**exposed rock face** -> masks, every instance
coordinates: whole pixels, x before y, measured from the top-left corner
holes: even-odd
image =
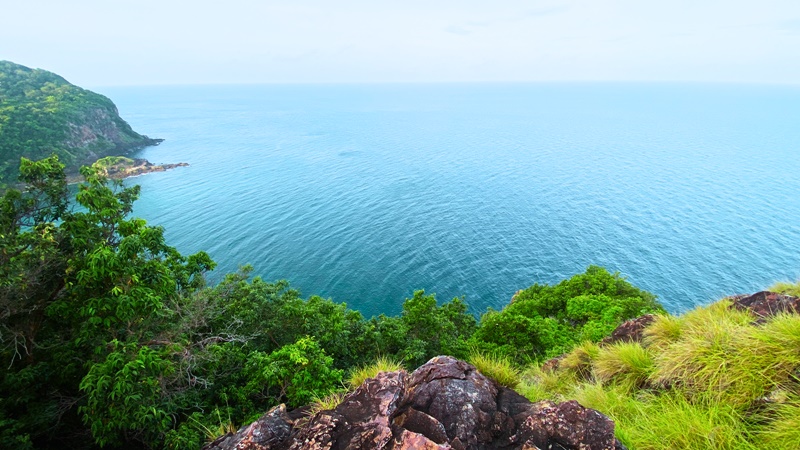
[[[740,310],[749,310],[758,320],[756,321],[762,321],[781,312],[800,313],[800,298],[767,291],[761,291],[751,295],[732,297],[733,302],[731,307]]]
[[[645,315],[625,321],[616,328],[609,337],[604,338],[601,342],[601,344],[610,344],[618,342],[641,342],[643,338],[643,333],[646,327],[650,325],[655,320],[655,316],[652,314],[645,314]]]
[[[394,450],[417,449],[476,449],[514,449],[617,450],[623,448],[615,439],[613,422],[595,410],[584,408],[574,401],[558,404],[548,402],[532,403],[512,390],[499,386],[478,372],[473,366],[450,357],[436,357],[409,375],[405,371],[383,373],[366,381],[333,410],[319,412],[302,424],[289,418],[283,406],[275,408],[254,423],[241,429],[235,434],[223,436],[204,448],[209,450],[326,449],[381,449]]]

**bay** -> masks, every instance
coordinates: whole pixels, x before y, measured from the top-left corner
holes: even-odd
[[[367,315],[399,313],[403,300],[421,288],[442,300],[463,295],[474,313],[504,306],[515,292],[534,283],[555,283],[595,264],[623,274],[635,285],[655,293],[670,311],[676,313],[725,295],[756,291],[778,280],[800,279],[800,86],[602,83],[543,84],[424,84],[105,87],[97,90],[116,102],[122,115],[138,132],[167,140],[136,154],[155,163],[189,162],[192,166],[126,180],[143,186],[134,214],[165,228],[168,242],[186,254],[205,249],[220,265],[208,278],[213,282],[247,262],[266,280],[288,279],[306,295],[316,294],[343,302]]]

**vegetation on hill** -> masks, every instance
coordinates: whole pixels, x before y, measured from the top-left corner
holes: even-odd
[[[304,298],[285,281],[270,282],[250,277],[248,265],[214,286],[205,286],[203,274],[215,265],[205,252],[184,256],[165,242],[163,230],[128,216],[140,190],[108,179],[101,164],[80,169],[85,179],[71,204],[62,164],[55,156],[36,162],[22,158],[21,171],[24,190],[8,189],[0,202],[0,448],[94,448],[197,448],[207,437],[207,432],[245,424],[280,402],[296,408],[340,392],[346,379],[358,379],[370,364],[383,357],[382,367],[396,367],[395,360],[411,370],[439,353],[472,359],[488,370],[492,364],[506,364],[493,375],[511,385],[515,379],[511,358],[521,359],[519,349],[498,344],[497,317],[517,307],[487,314],[478,323],[460,298],[439,304],[434,296],[419,290],[404,302],[401,315],[367,318],[341,304],[316,296]],[[550,309],[538,309],[539,319],[554,324],[552,331],[569,335],[547,341],[539,338],[529,360],[552,353],[550,342],[563,346],[586,337],[601,338],[601,333],[587,332],[587,327],[607,329],[642,311],[661,310],[651,295],[634,288],[618,276],[596,267],[556,287],[535,285],[529,294],[520,294],[512,305],[547,304]],[[613,314],[594,314],[605,300]],[[511,338],[530,331],[520,327]]]
[[[21,157],[37,160],[55,154],[66,166],[68,173],[77,172],[80,165],[89,163],[102,156],[125,153],[131,149],[159,142],[133,131],[128,123],[119,117],[116,106],[106,97],[71,84],[56,74],[40,69],[32,69],[7,61],[0,61],[0,189],[16,182]]]

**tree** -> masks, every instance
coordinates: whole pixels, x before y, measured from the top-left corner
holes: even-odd
[[[148,226],[143,220],[127,218],[139,193],[139,187],[124,187],[120,181],[110,181],[94,168],[82,168],[86,181],[78,187],[76,208],[70,209],[68,191],[62,165],[55,156],[38,162],[22,159],[21,178],[26,184],[24,191],[10,189],[0,200],[0,307],[0,339],[5,370],[0,375],[0,409],[8,419],[1,424],[0,438],[17,439],[28,435],[33,442],[44,442],[67,429],[79,428],[78,408],[83,412],[83,420],[94,425],[98,417],[110,417],[96,406],[86,409],[83,390],[91,399],[103,385],[82,379],[115,359],[128,360],[130,355],[153,356],[148,350],[157,331],[149,319],[162,315],[166,300],[190,293],[203,285],[203,273],[215,265],[203,251],[187,258],[165,243],[162,228]],[[76,442],[86,438],[75,435]]]

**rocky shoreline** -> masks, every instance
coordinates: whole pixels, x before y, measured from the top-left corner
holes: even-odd
[[[146,159],[134,158],[120,157],[107,157],[99,159],[92,165],[101,168],[110,179],[122,179],[146,174],[156,172],[162,172],[179,167],[185,167],[190,165],[186,162],[163,164],[154,164]],[[68,183],[72,184],[83,181],[83,176],[75,174],[68,177]]]
[[[189,164],[184,162],[158,165],[152,163],[145,159],[133,159],[133,165],[127,166],[113,166],[106,169],[106,172],[109,178],[115,179],[119,179],[156,172],[161,172],[175,168],[189,166]]]

